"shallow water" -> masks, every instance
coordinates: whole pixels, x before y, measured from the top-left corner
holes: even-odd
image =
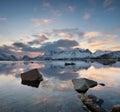
[[[120,62],[118,62],[112,65],[103,65],[99,63],[93,62],[95,63],[78,62],[74,62],[76,63],[75,65],[65,66],[65,62],[55,61],[48,61],[46,62],[0,62],[0,112],[84,112],[82,108],[82,103],[78,96],[79,95],[74,89],[71,80],[75,78],[85,77],[94,80],[98,82],[101,82],[106,84],[106,86],[102,87],[103,86],[98,86],[89,90],[88,93],[94,95],[99,98],[105,101],[102,105],[103,108],[109,110],[113,105],[120,104],[120,72]],[[38,88],[36,88],[29,86],[21,84],[21,76],[20,74],[26,71],[33,69],[34,68],[38,68],[39,72],[43,74],[44,79],[40,84]]]

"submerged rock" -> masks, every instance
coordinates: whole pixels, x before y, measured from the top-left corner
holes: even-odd
[[[79,97],[84,105],[85,110],[88,110],[92,112],[106,112],[106,110],[101,107],[104,101],[101,99],[100,99],[93,95],[81,94],[81,97],[79,94]]]
[[[120,112],[120,105],[116,105],[114,106],[113,106],[110,112]]]
[[[95,81],[84,78],[80,78],[78,79],[74,79],[72,80],[74,87],[75,90],[80,93],[84,93],[90,88],[97,86],[98,83]]]
[[[39,87],[40,81],[44,80],[43,79],[42,75],[39,73],[37,69],[33,69],[31,70],[21,74],[22,83],[21,81],[22,84],[34,87]]]

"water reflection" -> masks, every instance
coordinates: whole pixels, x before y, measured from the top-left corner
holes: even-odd
[[[98,86],[88,91],[88,95],[92,94],[99,98],[100,98],[104,99],[104,103],[100,105],[102,105],[102,107],[109,110],[112,106],[116,104],[120,104],[120,89],[119,91],[120,84],[120,80],[119,76],[120,70],[120,62],[117,62],[113,64],[109,65],[104,65],[97,62],[92,63],[82,62],[75,62],[75,65],[65,66],[65,62],[59,62],[61,61],[55,62],[56,61],[52,62],[4,62],[0,62],[0,102],[0,112],[6,112],[10,111],[15,112],[19,111],[32,112],[38,112],[42,110],[44,112],[71,112],[75,111],[76,112],[84,112],[83,108],[80,106],[82,106],[82,102],[76,97],[77,93],[74,91],[73,86],[71,80],[76,78],[80,78],[82,77],[94,80],[98,82],[102,82],[106,84],[106,86],[104,87]],[[27,86],[21,85],[21,78],[20,74],[24,72],[28,71],[35,68],[37,68],[43,75],[44,80],[39,85],[38,89]]]

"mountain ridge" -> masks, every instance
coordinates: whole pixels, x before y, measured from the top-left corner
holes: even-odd
[[[41,56],[37,56],[32,58],[27,55],[23,55],[23,57],[19,58],[18,58],[14,55],[2,54],[4,53],[0,54],[0,60],[2,61],[6,60],[11,61],[24,60],[22,61],[37,60],[73,60],[88,59],[116,59],[120,60],[120,51],[107,51],[97,50],[97,51],[93,53],[88,49],[84,49],[77,48],[70,50],[58,51],[60,52],[56,51],[52,51],[52,50],[47,52],[43,55]]]

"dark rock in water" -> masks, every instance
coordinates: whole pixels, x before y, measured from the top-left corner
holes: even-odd
[[[75,65],[75,63],[65,63],[65,66],[71,65]]]
[[[116,105],[114,106],[113,106],[110,112],[120,112],[120,105]]]
[[[99,85],[104,86],[106,85],[103,83],[99,83]]]
[[[93,95],[81,94],[81,97],[79,97],[83,103],[86,108],[86,110],[88,110],[92,112],[106,112],[106,110],[101,107],[104,101],[101,99],[100,99]]]
[[[88,109],[92,112],[101,112],[101,110],[99,106],[93,103],[88,101],[89,102],[86,102],[84,103]]]
[[[104,102],[104,100],[100,99],[93,95],[89,95],[87,96],[89,100],[90,99],[91,99],[93,103],[98,104],[100,107]]]
[[[93,87],[97,86],[98,83],[95,81],[84,78],[80,78],[78,79],[74,79],[72,80],[74,87],[75,90],[80,93],[84,93],[87,92],[88,89]]]
[[[22,84],[34,87],[39,87],[40,81],[44,80],[43,79],[42,75],[39,73],[37,69],[32,69],[34,70],[31,70],[27,72],[21,74],[22,83],[21,81]]]
[[[39,80],[31,81],[24,81],[24,79],[21,83],[24,85],[26,85],[38,88],[40,83],[40,81]]]

